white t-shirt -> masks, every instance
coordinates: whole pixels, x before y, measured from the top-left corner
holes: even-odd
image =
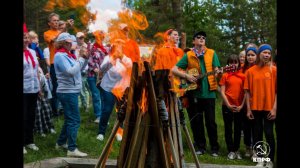
[[[44,57],[45,59],[50,58],[50,56],[49,47],[46,47],[43,51]]]

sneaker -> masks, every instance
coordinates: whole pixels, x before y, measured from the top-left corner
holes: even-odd
[[[245,152],[245,157],[251,157],[252,153],[252,151],[251,147],[247,146]]]
[[[120,141],[118,142],[122,141],[122,136],[120,134],[116,134],[116,137],[117,141]]]
[[[99,134],[96,139],[99,139],[97,140],[103,141],[104,139],[104,135],[103,134]]]
[[[236,153],[232,152],[229,152],[228,156],[227,156],[229,160],[232,160],[236,158]]]
[[[268,168],[273,168],[273,163],[274,162],[270,161],[266,163],[265,167]]]
[[[213,152],[212,151],[211,156],[216,157],[218,157],[218,155],[219,157],[218,152]]]
[[[57,144],[59,143],[56,143],[55,148],[58,149],[62,149],[60,148],[67,149],[68,149],[68,145],[67,144],[59,145]]]
[[[237,159],[240,160],[242,159],[240,152],[237,151],[235,154]]]
[[[23,154],[27,154],[27,151],[25,147],[23,147]]]
[[[74,151],[69,151],[68,149],[67,156],[72,157],[86,157],[87,155],[87,153],[84,153],[80,151],[76,148]]]
[[[30,144],[28,145],[27,146],[27,147],[33,150],[38,151],[40,149],[34,144]]]
[[[258,162],[255,167],[264,167],[264,162]]]
[[[203,155],[205,152],[206,151],[202,149],[201,151],[201,149],[195,152],[197,153],[195,154],[199,155]]]
[[[41,134],[42,137],[46,137],[46,134],[42,133]]]
[[[101,122],[100,121],[100,118],[98,116],[94,122],[97,123]]]
[[[56,134],[56,132],[52,127],[50,130],[51,135],[52,134]]]

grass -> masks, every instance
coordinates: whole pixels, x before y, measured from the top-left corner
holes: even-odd
[[[100,156],[102,148],[103,148],[109,136],[115,120],[116,118],[116,114],[117,113],[113,112],[110,118],[109,125],[105,136],[105,140],[102,142],[96,139],[97,134],[98,130],[98,124],[94,123],[95,118],[91,108],[89,112],[81,112],[81,124],[78,132],[78,136],[77,143],[79,150],[88,153],[88,158],[96,159]],[[49,134],[45,137],[41,137],[40,135],[35,135],[34,139],[36,144],[40,149],[39,151],[33,151],[29,149],[27,151],[28,153],[24,155],[24,163],[37,162],[41,160],[57,157],[66,157],[66,150],[55,150],[55,144],[60,132],[63,122],[63,116],[53,119],[53,120],[57,134]],[[207,150],[208,149],[207,153],[198,157],[200,163],[222,164],[229,165],[256,165],[248,158],[244,158],[241,160],[227,160],[227,150],[225,141],[224,130],[224,124],[222,115],[221,110],[221,101],[218,97],[216,104],[216,120],[218,128],[218,141],[220,145],[219,157],[216,158],[211,156],[209,151],[210,147],[208,142]],[[194,162],[192,155],[185,139],[185,136],[182,131],[183,144],[185,157],[185,162]],[[115,141],[113,145],[112,150],[109,157],[111,159],[116,159],[119,154],[119,150],[121,142]],[[243,139],[242,137],[240,150],[243,155],[245,151],[245,147],[243,143]],[[189,121],[187,121],[187,125],[192,137],[192,134]],[[186,120],[188,119],[187,114],[186,115]]]

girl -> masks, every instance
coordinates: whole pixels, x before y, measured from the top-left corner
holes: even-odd
[[[275,142],[273,130],[274,121],[276,117],[277,101],[277,71],[276,67],[272,63],[272,59],[271,55],[272,47],[267,44],[261,44],[258,50],[257,64],[252,67],[248,69],[245,75],[246,77],[244,85],[245,93],[246,91],[247,116],[249,119],[254,120],[254,134],[253,139],[255,144],[258,142],[263,140],[263,130],[265,133],[266,140],[270,147],[270,152],[268,156],[261,155],[258,157],[268,157],[272,160],[266,164],[267,167],[273,167],[274,156],[275,146]],[[264,162],[259,162],[257,166],[263,166]]]
[[[243,159],[238,151],[240,146],[241,133],[242,115],[241,110],[244,105],[244,101],[243,83],[245,79],[244,74],[237,70],[240,66],[240,61],[238,55],[232,55],[228,58],[227,63],[229,65],[235,65],[236,68],[234,72],[230,72],[224,73],[219,83],[221,87],[221,94],[223,101],[222,110],[225,128],[225,139],[227,147],[228,152],[228,159]],[[232,138],[232,126],[234,123],[234,138]]]
[[[243,115],[242,116],[242,120],[243,120],[242,124],[244,136],[244,143],[246,147],[245,153],[245,157],[251,157],[252,155],[253,136],[253,121],[248,119],[247,115],[246,104],[245,104],[243,109],[242,110]],[[258,48],[255,44],[251,43],[249,45],[248,43],[248,48],[246,48],[246,56],[245,63],[241,71],[245,74],[248,69],[255,65],[257,56],[257,52]]]

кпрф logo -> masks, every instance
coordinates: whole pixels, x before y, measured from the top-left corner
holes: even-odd
[[[268,143],[263,141],[258,141],[253,147],[253,152],[255,156],[256,154],[256,157],[252,157],[253,162],[262,162],[266,161],[267,162],[271,161],[269,157],[268,159],[268,156],[270,152],[270,147]]]

